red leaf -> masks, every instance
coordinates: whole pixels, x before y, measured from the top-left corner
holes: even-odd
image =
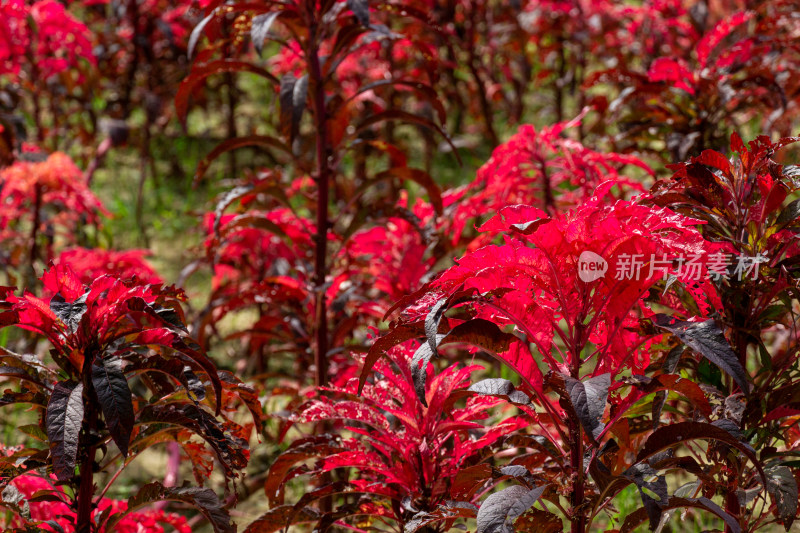
[[[71,302],[84,294],[85,288],[83,284],[68,265],[63,264],[59,264],[54,266],[52,264],[49,269],[45,271],[41,279],[45,287],[54,293],[60,294],[66,302]]]

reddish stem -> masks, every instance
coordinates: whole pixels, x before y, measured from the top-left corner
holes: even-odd
[[[77,499],[76,533],[92,533],[94,529],[91,515],[93,508],[94,484],[94,466],[96,451],[96,445],[92,443],[94,438],[93,433],[96,426],[97,414],[95,403],[88,399],[92,398],[91,379],[84,377],[84,427],[81,442],[87,451],[80,466],[80,482]],[[84,363],[84,373],[86,376],[86,369],[89,365]],[[91,358],[87,357],[87,361]]]
[[[328,157],[327,119],[325,105],[324,82],[321,71],[317,41],[317,25],[315,19],[310,26],[309,50],[307,56],[309,64],[310,86],[314,91],[314,105],[316,125],[317,193],[317,210],[315,244],[315,271],[314,275],[316,338],[315,367],[315,384],[320,387],[327,383],[327,358],[328,342],[327,307],[325,286],[327,271],[326,265],[328,233],[328,213],[330,173]],[[313,9],[310,14],[313,18]]]

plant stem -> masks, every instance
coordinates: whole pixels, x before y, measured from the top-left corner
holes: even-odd
[[[582,509],[584,502],[583,450],[580,425],[577,421],[573,421],[570,428],[570,452],[572,472],[575,478],[571,500],[571,533],[584,533],[585,527],[585,517]]]
[[[492,147],[499,145],[499,138],[494,128],[493,121],[493,115],[490,103],[487,98],[486,93],[486,88],[478,66],[479,59],[477,53],[477,39],[478,33],[476,27],[478,20],[477,8],[473,3],[469,12],[469,18],[466,22],[467,34],[467,42],[469,54],[467,65],[476,84],[476,90],[484,122],[485,132]]]
[[[738,521],[741,511],[738,496],[735,490],[728,490],[725,501],[725,511],[733,517]],[[734,530],[726,523],[725,529],[725,533],[733,533]]]
[[[94,429],[97,416],[95,402],[86,399],[91,397],[91,390],[84,389],[84,405],[85,415],[84,422],[83,443],[86,448],[86,454],[80,467],[80,484],[77,499],[76,533],[92,533],[93,529],[91,514],[93,509],[94,481],[93,477],[96,448],[95,444],[87,444],[86,440],[90,442],[94,439],[92,434]],[[91,383],[91,379],[84,379],[84,386]]]
[[[326,265],[328,232],[328,211],[330,176],[328,157],[327,120],[325,106],[325,97],[319,57],[317,30],[317,22],[314,18],[314,10],[309,8],[309,16],[313,18],[309,33],[310,37],[308,54],[310,85],[314,92],[314,107],[316,123],[316,151],[317,173],[317,215],[316,220],[314,290],[316,303],[315,308],[316,344],[315,359],[315,386],[324,386],[327,381],[327,355],[328,345],[326,287],[327,269]]]
[[[584,511],[584,488],[585,479],[584,475],[582,431],[580,422],[577,418],[570,421],[569,427],[570,435],[570,452],[572,475],[575,476],[571,501],[571,533],[584,533],[586,526],[586,519]],[[572,350],[574,354],[571,375],[575,380],[580,380],[580,369],[582,364],[579,346],[583,344],[573,334],[573,343]]]
[[[556,122],[563,122],[564,118],[564,105],[563,101],[564,93],[564,79],[566,71],[565,44],[563,38],[559,37],[557,41],[558,54],[557,59],[557,76],[554,84],[555,106]]]
[[[329,216],[329,192],[331,176],[328,154],[330,150],[327,132],[327,124],[324,82],[320,65],[318,25],[315,0],[307,0],[307,15],[309,22],[309,35],[306,55],[308,63],[309,87],[312,92],[316,131],[317,199],[315,246],[315,265],[314,276],[316,348],[315,353],[315,384],[318,388],[327,384],[328,364],[327,358],[328,346],[328,332],[326,290]],[[333,507],[333,497],[327,496],[318,501],[320,512],[324,514],[329,513]],[[329,471],[320,478],[320,487],[331,483],[331,475]],[[317,428],[318,433],[324,433],[327,429],[327,423],[322,423]]]
[[[225,84],[227,88],[226,102],[227,108],[227,136],[229,140],[237,137],[236,117],[237,97],[237,93],[236,78],[232,72],[228,71],[225,74]],[[235,178],[237,174],[237,162],[235,149],[228,152],[229,178]],[[225,57],[226,59],[234,57],[236,52],[232,45],[226,49]],[[228,38],[229,30],[227,21],[222,27],[224,36]]]
[[[41,223],[40,216],[41,216],[42,194],[42,187],[38,182],[34,187],[34,201],[33,220],[30,237],[30,249],[29,264],[32,277],[31,282],[34,282],[36,278],[36,262],[39,256],[37,241],[39,227]]]
[[[92,523],[91,516],[94,484],[93,483],[93,466],[95,455],[95,446],[89,446],[86,457],[80,468],[80,486],[77,501],[78,505],[77,524],[77,533],[91,533],[92,529]]]
[[[548,173],[546,160],[540,152],[537,156],[537,162],[539,163],[542,175],[544,207],[545,212],[551,215],[555,212],[555,204],[550,177]]]
[[[137,191],[135,210],[135,219],[140,237],[144,243],[145,247],[149,247],[149,239],[144,222],[144,201],[145,189],[148,172],[148,161],[151,157],[150,150],[150,126],[149,121],[146,121],[143,131],[143,137],[142,144],[140,148],[140,173]]]

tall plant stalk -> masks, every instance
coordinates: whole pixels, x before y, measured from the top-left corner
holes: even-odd
[[[328,340],[327,309],[325,285],[327,274],[327,246],[328,234],[330,170],[328,162],[328,153],[327,120],[325,106],[324,81],[322,75],[319,56],[318,25],[314,1],[308,1],[307,11],[310,22],[307,54],[310,80],[310,88],[312,92],[316,131],[315,139],[316,153],[317,206],[316,221],[314,283],[315,305],[315,329],[316,333],[315,360],[315,384],[320,387],[327,383],[327,362]]]

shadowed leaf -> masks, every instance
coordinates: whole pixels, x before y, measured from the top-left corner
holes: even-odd
[[[530,403],[530,398],[524,393],[516,389],[513,383],[508,380],[500,378],[490,378],[478,382],[469,387],[468,391],[484,395],[504,398],[511,402],[526,405]]]
[[[776,506],[777,514],[780,518],[785,520],[784,526],[788,532],[798,509],[798,486],[790,468],[782,465],[778,465],[765,469],[767,476],[767,490]]]
[[[92,383],[97,395],[104,418],[114,441],[124,456],[127,456],[131,433],[133,429],[135,418],[132,400],[132,395],[125,376],[122,370],[121,359],[113,357],[97,357],[92,366]]]
[[[48,404],[46,414],[46,430],[50,446],[54,472],[59,481],[66,481],[73,478],[84,413],[83,394],[83,383],[66,382],[60,382],[55,385]]]
[[[734,518],[712,501],[704,497],[698,498],[681,498],[672,496],[661,508],[664,511],[669,509],[696,508],[708,511],[722,519],[728,527],[731,533],[741,533],[741,528]],[[636,527],[649,518],[647,512],[644,508],[640,508],[627,516],[620,530],[620,533],[632,533]]]
[[[546,486],[537,487],[531,490],[521,486],[512,486],[491,495],[481,504],[477,517],[477,533],[514,533],[513,522],[534,505],[544,492]]]
[[[369,14],[369,7],[368,0],[347,0],[346,5],[353,13],[361,24],[366,27],[370,27]]]
[[[67,327],[69,333],[75,333],[80,323],[80,321],[87,309],[86,302],[87,293],[72,302],[68,302],[59,294],[54,295],[50,302],[50,308],[56,315]]]
[[[253,17],[251,25],[251,39],[258,54],[260,57],[262,55],[264,42],[274,21],[280,14],[280,12],[274,12],[270,13],[262,14]]]
[[[235,533],[237,529],[228,512],[223,506],[215,492],[207,488],[185,486],[179,487],[165,487],[159,482],[153,482],[144,486],[133,496],[128,499],[128,507],[124,512],[114,516],[105,528],[109,531],[114,531],[114,526],[127,514],[137,509],[151,504],[155,502],[168,500],[186,503],[198,509],[210,523],[216,533]]]
[[[307,507],[298,510],[294,505],[282,505],[273,508],[248,525],[243,533],[271,533],[282,530],[292,525],[311,522],[317,522],[321,516],[317,510]]]
[[[703,356],[731,376],[742,391],[748,394],[749,390],[748,376],[725,338],[723,333],[713,319],[695,323],[676,320],[662,314],[654,316],[653,321],[655,325],[669,331],[674,334],[685,344]]]

